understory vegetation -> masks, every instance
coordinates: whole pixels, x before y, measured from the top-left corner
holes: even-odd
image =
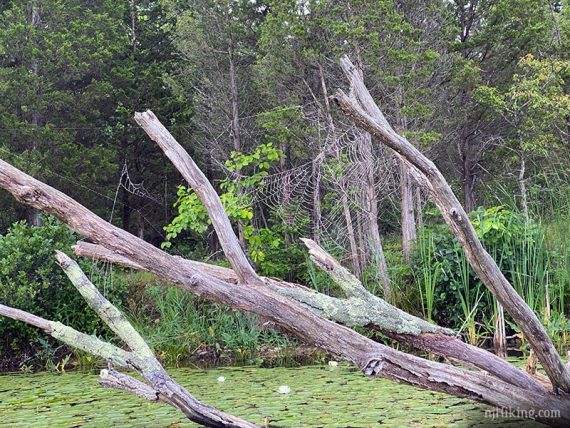
[[[125,311],[133,324],[165,365],[177,367],[192,366],[208,367],[222,365],[290,366],[326,361],[327,356],[320,351],[303,347],[253,315],[230,310],[214,303],[210,303],[157,279],[150,274],[125,270],[93,261],[80,260],[81,266],[104,295]],[[460,332],[470,344],[491,348],[495,328],[496,304],[492,296],[475,276],[457,242],[438,214],[427,209],[410,264],[403,263],[397,241],[387,247],[387,256],[392,264],[390,271],[397,290],[395,305],[436,323]],[[516,289],[542,320],[559,351],[564,354],[569,350],[570,326],[567,316],[570,306],[570,258],[566,249],[570,243],[570,222],[564,207],[541,221],[526,220],[521,212],[502,206],[485,209],[480,207],[471,214],[471,219],[481,240]],[[110,340],[112,335],[98,317],[93,314],[61,271],[53,256],[55,249],[68,251],[78,238],[66,226],[49,216],[42,216],[43,225],[37,228],[18,221],[0,239],[0,288],[2,301]],[[3,352],[0,368],[5,371],[25,371],[47,370],[58,372],[75,369],[90,370],[102,366],[102,361],[76,350],[71,350],[44,336],[35,329],[6,318],[0,318],[0,338]],[[294,278],[302,278],[314,288],[331,295],[340,295],[339,289],[307,260],[296,265]],[[516,355],[529,355],[523,335],[507,318],[510,349]],[[364,282],[369,290],[382,295],[373,271],[368,271]],[[274,264],[286,264],[289,259],[270,254]]]

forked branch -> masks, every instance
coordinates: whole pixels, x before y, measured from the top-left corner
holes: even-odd
[[[68,277],[87,303],[99,316],[123,341],[131,350],[126,351],[93,336],[87,335],[60,323],[44,319],[20,310],[0,305],[0,314],[40,328],[48,334],[72,347],[105,359],[109,364],[139,372],[148,383],[144,383],[124,373],[119,372],[111,368],[102,370],[100,374],[100,382],[103,386],[127,391],[147,400],[164,402],[180,410],[192,421],[211,427],[221,427],[252,428],[256,425],[220,411],[197,400],[184,388],[171,379],[144,340],[117,308],[108,301],[88,279],[76,263],[59,250],[56,254],[58,262]]]

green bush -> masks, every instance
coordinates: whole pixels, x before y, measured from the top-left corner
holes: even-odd
[[[108,333],[104,324],[87,305],[57,264],[55,257],[55,250],[60,250],[70,254],[71,245],[79,238],[62,223],[51,217],[44,216],[42,227],[30,227],[23,221],[15,223],[4,236],[0,236],[0,302],[51,320],[59,321],[86,333],[99,335]],[[45,339],[45,333],[23,323],[0,317],[0,346],[2,350],[0,365],[14,367],[15,359],[23,360],[32,357],[41,347],[39,339]],[[79,260],[80,265],[96,285],[103,279],[90,262]],[[115,303],[121,303],[125,294],[123,290],[106,290],[107,297]]]
[[[494,301],[465,258],[462,248],[447,226],[432,217],[420,235],[417,244],[415,260],[413,264],[415,278],[421,289],[425,289],[433,281],[433,318],[437,323],[459,329],[469,323],[483,325],[493,319]],[[522,214],[500,206],[487,209],[481,208],[471,213],[470,217],[479,238],[486,249],[497,262],[503,273],[517,291],[536,313],[543,313],[545,306],[545,285],[555,280],[552,276],[553,265],[556,261],[552,252],[547,248],[541,226],[533,221],[526,221]],[[422,307],[427,307],[429,302],[421,302]],[[420,293],[425,301],[427,293]]]

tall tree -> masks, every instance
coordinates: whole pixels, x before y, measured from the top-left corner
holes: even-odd
[[[5,4],[0,16],[0,86],[2,96],[0,102],[0,144],[19,165],[66,190],[101,212],[108,208],[95,203],[94,194],[86,193],[81,186],[98,188],[102,193],[106,193],[116,170],[111,160],[113,156],[112,142],[100,132],[105,123],[103,118],[106,112],[112,110],[112,83],[109,79],[113,60],[121,49],[121,27],[106,11],[109,2],[98,3],[57,0],[48,2],[16,0]],[[27,210],[26,215],[33,224],[37,222],[36,213]],[[56,164],[65,176],[52,173]],[[78,169],[78,165],[91,166]]]
[[[193,121],[198,147],[206,157],[212,159],[211,166],[221,165],[229,156],[231,151],[241,152],[253,148],[256,140],[255,121],[250,118],[259,111],[253,83],[253,70],[259,25],[263,17],[263,9],[254,2],[243,0],[235,1],[218,0],[210,1],[167,2],[171,13],[176,18],[175,43],[180,60],[177,68],[170,73],[168,81],[173,89],[181,98],[192,102],[195,108],[195,115]],[[240,241],[244,246],[243,224],[238,225]],[[214,178],[213,171],[209,171],[210,178]],[[239,175],[239,170],[234,172]]]

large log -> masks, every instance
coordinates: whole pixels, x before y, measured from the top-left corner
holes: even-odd
[[[358,326],[371,325],[393,337],[420,348],[449,358],[453,358],[483,369],[512,384],[543,392],[542,386],[524,372],[511,366],[495,356],[463,343],[459,340],[452,340],[432,335],[452,335],[451,331],[435,326],[402,311],[382,299],[367,292],[358,279],[345,269],[313,241],[305,239],[304,241],[310,251],[311,259],[337,282],[345,292],[347,299],[335,299],[325,295],[292,287],[283,288],[281,284],[276,284],[274,289],[281,294],[301,302],[304,306],[321,316],[351,327]],[[241,251],[238,238],[231,228],[229,220],[223,208],[220,198],[209,183],[205,184],[206,179],[187,152],[175,139],[151,111],[135,114],[135,119],[158,145],[181,173],[206,207],[215,230],[224,232],[221,242],[224,253],[232,255],[228,258],[236,273],[243,272],[254,272],[248,275],[258,284],[264,282],[257,275],[245,256],[235,257],[236,252]],[[376,110],[378,120],[390,127],[380,111]],[[416,335],[425,335],[421,340],[412,340]]]
[[[366,327],[377,331],[397,341],[460,363],[469,367],[475,367],[491,374],[513,385],[539,392],[545,392],[544,386],[524,371],[489,352],[464,342],[451,331],[426,322],[399,309],[365,290],[359,280],[351,274],[312,240],[303,240],[310,250],[310,257],[317,266],[325,271],[345,292],[346,298],[336,298],[319,293],[302,285],[271,278],[262,277],[266,284],[280,294],[298,301],[311,311],[327,319],[352,327]],[[75,253],[80,256],[96,259],[136,269],[144,269],[140,265],[101,246],[79,241],[74,247]],[[222,280],[237,283],[237,277],[232,269],[181,259],[180,261]]]

